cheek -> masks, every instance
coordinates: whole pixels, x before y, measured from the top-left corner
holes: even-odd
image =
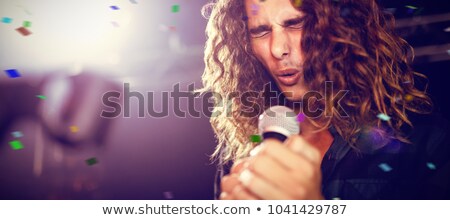
[[[302,37],[301,36],[301,32],[297,31],[293,32],[292,31],[289,35],[289,37],[292,47],[291,46],[291,51],[292,55],[299,57],[302,57],[301,45],[301,41]]]
[[[270,66],[271,54],[269,49],[269,45],[263,41],[258,40],[256,41],[252,41],[251,44],[254,54],[257,58],[266,68],[270,69]]]

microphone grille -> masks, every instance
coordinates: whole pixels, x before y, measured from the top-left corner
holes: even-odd
[[[259,133],[262,135],[264,132],[273,131],[281,133],[287,137],[294,134],[299,134],[300,130],[299,128],[299,124],[297,121],[297,116],[293,110],[285,106],[273,106],[269,108],[263,113],[259,117],[259,121],[258,125]]]

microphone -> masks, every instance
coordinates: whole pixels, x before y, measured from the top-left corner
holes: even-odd
[[[285,106],[273,106],[269,108],[263,113],[259,117],[259,121],[258,126],[259,132],[263,139],[268,139],[273,138],[283,142],[291,135],[295,134],[299,134],[300,130],[299,123],[297,120],[297,116],[293,110]]]

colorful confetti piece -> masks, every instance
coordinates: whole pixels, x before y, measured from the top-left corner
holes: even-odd
[[[450,27],[446,27],[448,28],[444,29],[445,32],[450,32]]]
[[[29,21],[24,21],[23,23],[23,27],[27,27],[25,28],[30,27],[31,27],[31,22]]]
[[[70,126],[70,128],[71,132],[76,133],[79,131],[78,127],[76,126]]]
[[[389,165],[385,163],[382,163],[377,166],[385,172],[390,172],[392,169]]]
[[[96,158],[94,157],[92,158],[90,158],[85,161],[87,165],[91,166],[97,164],[98,162]]]
[[[12,18],[7,17],[3,17],[2,20],[2,22],[7,24],[12,23]]]
[[[389,121],[390,119],[390,117],[388,115],[381,113],[377,115],[378,118],[384,121]]]
[[[137,4],[137,1],[135,0],[130,0],[131,3],[136,4]]]
[[[259,135],[251,135],[250,138],[251,142],[255,143],[259,143],[262,142],[262,137]]]
[[[8,69],[10,70],[5,70],[6,74],[11,78],[17,78],[21,76],[19,72],[17,71],[19,70],[13,69]]]
[[[302,3],[302,0],[295,0],[294,4],[296,8],[297,7],[300,7]]]
[[[178,5],[172,5],[172,9],[171,9],[173,13],[176,13],[180,11],[180,6]]]
[[[20,131],[16,131],[11,133],[14,138],[18,138],[23,137],[23,135]]]
[[[430,170],[436,170],[436,167],[433,163],[429,162],[428,161],[427,166]]]
[[[410,5],[406,5],[405,7],[409,9],[413,9],[413,10],[417,9],[417,7]]]
[[[24,27],[19,27],[21,28],[17,28],[16,31],[17,31],[24,36],[27,36],[31,34],[31,32],[27,29]]]
[[[305,119],[305,115],[302,113],[301,113],[297,115],[297,121],[299,122],[303,122]]]
[[[13,150],[19,150],[24,148],[23,144],[20,142],[20,141],[17,140],[9,142],[10,145]]]
[[[113,10],[118,10],[121,9],[117,6],[111,6],[109,7]]]
[[[35,96],[40,99],[45,100],[46,98],[46,96],[40,95]]]
[[[409,94],[405,95],[404,99],[408,102],[412,101],[413,100],[413,96]]]
[[[252,4],[251,7],[252,15],[256,16],[258,12],[259,8],[259,6],[255,4]]]

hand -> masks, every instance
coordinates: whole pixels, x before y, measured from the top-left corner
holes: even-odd
[[[305,199],[309,200],[314,199],[323,199],[320,188],[321,182],[321,175],[320,166],[322,158],[318,150],[309,144],[300,135],[293,135],[283,143],[276,140],[266,140],[252,152],[252,156],[243,160],[236,162],[229,175],[225,176],[222,181],[222,192],[221,199]]]

